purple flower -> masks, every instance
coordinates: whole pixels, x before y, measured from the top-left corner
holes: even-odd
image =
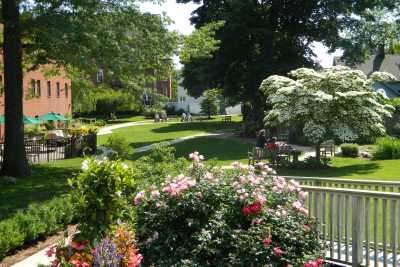
[[[122,255],[117,252],[117,248],[116,244],[112,242],[109,238],[105,238],[95,247],[94,256],[94,261],[93,266],[96,267],[117,267],[121,266],[122,258],[123,260],[123,255]]]

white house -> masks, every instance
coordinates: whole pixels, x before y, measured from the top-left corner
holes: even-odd
[[[203,98],[201,97],[196,98],[189,96],[186,90],[180,85],[178,86],[177,95],[177,101],[175,102],[170,102],[169,104],[175,107],[176,111],[181,109],[192,114],[200,114],[201,112],[201,106],[200,104]],[[233,115],[237,114],[241,114],[241,105],[235,105],[237,106],[226,107],[225,110],[226,114]]]

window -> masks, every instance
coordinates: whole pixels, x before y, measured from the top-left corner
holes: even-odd
[[[48,97],[51,97],[51,82],[49,81],[47,81],[47,93]]]
[[[68,85],[69,84],[65,83],[65,97],[68,98]]]
[[[40,97],[41,95],[41,81],[39,80],[37,80],[36,85],[36,95]]]
[[[57,92],[56,90],[57,96],[58,97],[60,97],[60,84],[58,81],[56,84],[56,88]]]
[[[31,79],[31,95],[33,95],[33,97],[36,93],[36,83],[34,79]]]

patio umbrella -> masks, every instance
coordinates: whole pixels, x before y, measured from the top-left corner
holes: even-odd
[[[23,123],[26,124],[38,124],[41,122],[38,119],[24,115],[23,118]]]
[[[66,121],[69,120],[65,117],[61,115],[57,114],[53,112],[49,112],[51,113],[48,113],[39,117],[38,119],[44,121]]]
[[[24,115],[23,118],[23,123],[26,124],[39,124],[40,122],[39,120],[29,116]],[[4,115],[0,115],[0,125],[5,123],[5,119]]]

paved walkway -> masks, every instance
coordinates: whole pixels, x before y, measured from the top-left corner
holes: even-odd
[[[216,136],[224,134],[222,133],[201,133],[193,135],[182,137],[169,141],[167,141],[163,142],[166,143],[170,145],[176,144],[189,140],[200,137],[211,136]],[[148,151],[152,149],[155,145],[159,144],[159,142],[156,142],[156,143],[138,148],[134,149],[134,153],[139,153]]]
[[[53,258],[48,258],[46,255],[46,250],[47,252],[48,248],[46,248],[27,258],[11,266],[12,267],[37,267],[39,264],[44,265],[50,265]]]
[[[150,120],[146,121],[134,122],[132,122],[117,124],[100,128],[100,129],[97,135],[102,135],[111,134],[112,132],[112,130],[134,126],[144,125],[149,124],[154,124],[154,122]]]

